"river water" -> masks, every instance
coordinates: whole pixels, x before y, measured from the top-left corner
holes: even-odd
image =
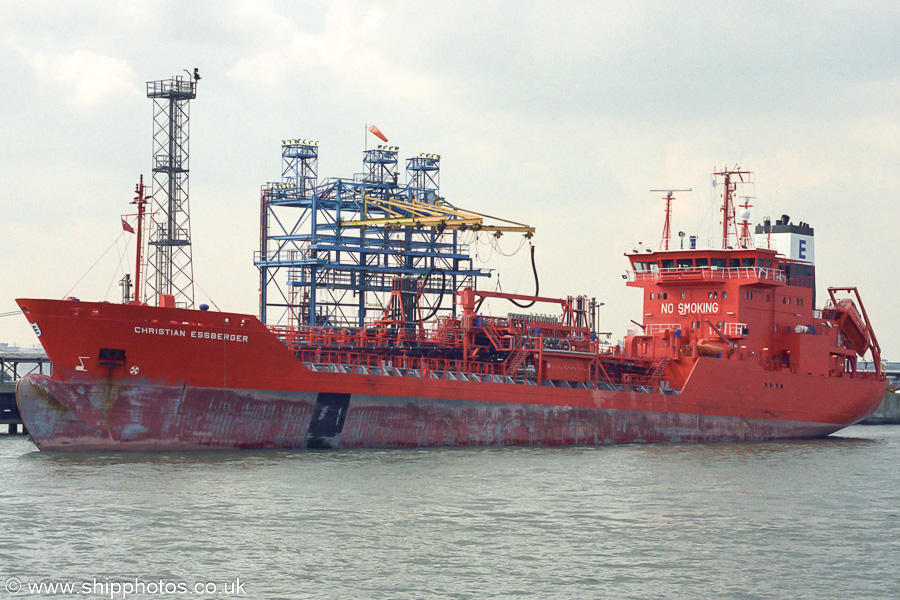
[[[3,534],[0,538],[0,598],[289,598],[293,599],[678,598],[900,598],[900,426],[855,426],[824,440],[769,443],[543,448],[480,448],[419,450],[101,454],[44,454],[25,438],[1,436]]]

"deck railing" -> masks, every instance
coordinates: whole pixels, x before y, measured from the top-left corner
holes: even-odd
[[[735,267],[729,268],[707,267],[694,267],[690,268],[677,268],[640,272],[628,271],[629,280],[638,282],[646,281],[705,280],[754,279],[758,279],[782,282],[786,280],[784,271],[779,269],[759,267]]]
[[[678,329],[682,327],[680,324],[674,323],[672,324],[650,324],[646,325],[646,329],[643,333],[647,335],[652,335],[669,330]]]
[[[645,329],[629,328],[625,334],[629,336],[642,335],[654,335],[668,330],[681,329],[686,329],[688,325],[678,324],[654,324],[645,325]],[[722,327],[723,333],[728,337],[740,337],[744,336],[748,324],[739,322],[727,322]],[[704,323],[703,325],[711,332],[713,330]]]
[[[723,328],[723,332],[726,336],[731,337],[740,337],[744,335],[748,325],[744,323],[729,322],[724,324]]]

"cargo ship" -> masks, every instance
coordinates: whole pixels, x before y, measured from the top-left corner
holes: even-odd
[[[669,249],[669,211],[661,249],[626,252],[630,268],[626,284],[642,291],[644,318],[619,346],[604,345],[591,326],[587,297],[552,298],[484,291],[467,287],[455,293],[456,314],[425,321],[420,303],[423,279],[396,277],[381,317],[363,327],[269,326],[253,315],[177,308],[170,295],[161,294],[159,304],[17,299],[53,364],[53,376],[29,375],[18,384],[17,401],[27,429],[40,450],[175,450],[259,448],[388,448],[432,446],[617,444],[643,442],[713,442],[823,437],[868,417],[880,403],[886,384],[880,366],[880,348],[857,289],[830,287],[824,307],[816,310],[812,227],[784,218],[756,226],[758,245],[752,241],[745,208],[739,236],[727,236],[734,171],[724,171],[724,247],[699,249],[692,235],[688,248]],[[480,306],[490,298],[548,306],[541,315],[518,312],[499,317],[481,314]],[[857,370],[857,358],[871,352],[875,371]]]
[[[471,254],[459,241],[464,232],[495,237],[515,231],[531,239],[533,227],[455,208],[438,195],[439,155],[425,154],[407,160],[407,184],[398,184],[397,147],[381,146],[364,152],[366,173],[347,179],[317,180],[318,141],[283,140],[283,180],[264,186],[260,204],[259,316],[193,307],[187,196],[187,102],[195,96],[199,75],[148,83],[148,96],[154,100],[154,208],[148,210],[142,179],[136,190],[137,224],[122,227],[138,234],[134,281],[123,279],[123,303],[44,299],[16,300],[53,364],[52,377],[32,373],[19,381],[16,393],[21,417],[36,446],[48,451],[345,448],[398,448],[436,446],[618,444],[644,442],[719,442],[823,437],[868,417],[878,406],[886,386],[877,339],[857,289],[830,286],[823,308],[816,309],[813,229],[806,223],[793,224],[787,216],[751,228],[748,202],[737,212],[736,189],[750,174],[735,167],[713,174],[721,186],[721,247],[700,248],[694,235],[670,249],[672,190],[667,195],[662,241],[658,250],[635,248],[627,254],[626,285],[641,290],[643,317],[618,345],[605,344],[597,326],[597,301],[585,296],[541,297],[533,247],[534,295],[478,289],[478,279],[491,274],[471,267]],[[490,315],[485,302],[517,305],[505,316]],[[861,369],[857,359],[870,353],[874,370]],[[386,142],[384,134],[372,125],[368,130]],[[281,210],[301,211],[292,221]]]

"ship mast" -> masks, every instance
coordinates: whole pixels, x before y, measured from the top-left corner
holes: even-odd
[[[741,230],[738,243],[740,248],[745,249],[753,248],[754,244],[750,230],[750,219],[751,213],[749,209],[753,206],[749,201],[754,198],[751,196],[740,196],[745,201],[739,206],[743,209],[740,214],[741,222]]]
[[[145,187],[143,181],[143,175],[141,175],[140,180],[136,187],[135,191],[137,195],[131,203],[137,206],[137,242],[136,255],[134,303],[140,303],[141,280],[142,251],[143,249],[142,242],[143,218],[145,211],[145,206],[148,200],[144,195]]]
[[[713,174],[714,178],[722,177],[724,180],[723,203],[722,209],[723,213],[722,248],[727,250],[729,247],[728,242],[732,228],[736,239],[740,240],[736,227],[735,210],[733,198],[738,182],[733,180],[736,175],[740,182],[745,184],[744,175],[750,176],[752,172],[746,171],[742,171],[736,166],[732,171],[725,167],[720,171]],[[715,185],[716,179],[713,180]]]
[[[687,188],[685,189],[651,189],[650,192],[666,192],[666,196],[662,197],[666,202],[665,214],[666,213],[662,237],[660,244],[660,250],[669,250],[669,243],[671,236],[671,220],[672,202],[674,199],[673,192],[688,192],[692,191],[692,188]]]

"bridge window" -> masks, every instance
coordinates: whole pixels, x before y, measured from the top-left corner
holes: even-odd
[[[743,258],[741,261],[743,267],[754,267],[755,265],[755,259],[753,258]]]
[[[675,267],[675,263],[674,259],[664,259],[660,261],[662,269],[674,269]]]
[[[730,258],[732,259],[728,259],[728,264],[729,268],[740,268],[741,264],[741,260],[737,258]]]
[[[710,260],[713,267],[720,268],[725,268],[726,266],[726,259],[724,258],[714,258]]]
[[[689,269],[693,268],[693,260],[689,258],[677,258],[677,264],[679,268],[685,268]]]
[[[636,274],[637,273],[644,273],[646,270],[646,264],[643,262],[634,262],[634,266]]]
[[[697,267],[707,267],[709,264],[709,260],[706,258],[698,258],[694,260]]]

